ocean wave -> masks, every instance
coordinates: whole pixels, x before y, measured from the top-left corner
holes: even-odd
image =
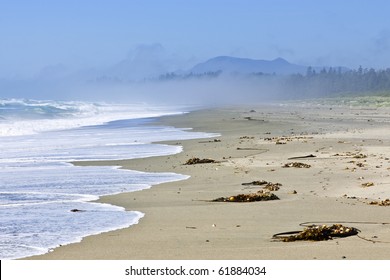
[[[70,201],[83,202],[96,200],[100,197],[96,195],[60,193],[33,192],[18,192],[0,192],[0,207],[16,207],[41,204],[56,203],[68,202]]]
[[[94,125],[100,125],[114,120],[156,117],[164,115],[180,114],[184,112],[143,104],[116,104],[74,101],[45,101],[22,99],[0,99],[0,137],[9,136],[31,135],[46,131],[62,130]]]
[[[44,253],[54,247],[79,241],[82,237],[136,224],[143,214],[139,212],[127,211],[121,207],[91,202],[100,196],[142,190],[161,183],[187,179],[189,176],[172,173],[148,173],[122,169],[118,166],[74,166],[71,161],[86,161],[129,159],[175,154],[182,151],[182,147],[159,144],[152,142],[212,137],[217,135],[197,132],[165,126],[153,125],[142,118],[181,113],[177,108],[152,107],[144,104],[114,104],[74,102],[17,100],[0,100],[0,132],[2,148],[0,155],[0,229],[0,259],[16,258]],[[71,211],[78,208],[83,211]]]

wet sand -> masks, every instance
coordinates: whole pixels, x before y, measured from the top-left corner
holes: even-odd
[[[118,165],[139,171],[174,172],[191,176],[188,180],[157,185],[148,190],[103,197],[98,201],[120,206],[145,213],[139,224],[123,229],[84,238],[82,242],[59,247],[52,252],[29,259],[270,259],[390,259],[390,223],[390,207],[368,204],[390,198],[390,110],[381,108],[353,108],[329,106],[253,105],[209,109],[197,111],[181,116],[164,117],[158,120],[159,124],[185,128],[192,128],[197,131],[221,133],[216,139],[203,139],[169,142],[169,144],[183,146],[183,152],[177,155],[111,162],[90,162],[81,164]],[[305,222],[323,224],[339,223],[360,229],[360,235],[318,242],[307,241],[283,242],[272,240],[275,233],[302,230],[300,224]],[[242,194],[257,193],[263,186],[241,185],[258,179],[281,184],[280,189],[272,192],[281,200],[242,203],[226,202],[209,202],[216,198]],[[194,157],[215,159],[217,163],[183,165],[187,160]],[[296,162],[309,164],[310,168],[282,168],[285,163]],[[288,159],[309,155],[316,157]]]

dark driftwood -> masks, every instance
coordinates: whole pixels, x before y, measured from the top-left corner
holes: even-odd
[[[315,158],[316,156],[312,154],[304,156],[300,156],[292,157],[288,158],[288,160],[297,159],[312,158]]]

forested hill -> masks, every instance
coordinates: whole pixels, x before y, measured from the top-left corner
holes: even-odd
[[[258,87],[260,91],[266,86],[271,93],[285,97],[300,98],[330,97],[344,95],[386,95],[390,96],[390,68],[380,70],[359,68],[354,70],[346,70],[346,68],[337,67],[333,68],[331,67],[319,69],[311,67],[307,67],[305,73],[297,73],[286,75],[282,75],[261,73],[233,73],[227,74],[222,71],[199,73],[180,74],[170,73],[159,76],[159,81],[166,81],[200,79],[216,80],[220,78],[230,80],[239,80],[250,82],[254,88]]]
[[[375,94],[390,95],[390,67],[384,70],[366,69],[360,67],[356,70],[351,70],[343,72],[338,69],[331,68],[328,70],[324,69],[318,72],[309,67],[305,75],[299,74],[290,75],[282,81],[294,96],[311,96],[315,97],[322,96],[333,96],[342,94],[346,95],[351,94]]]
[[[188,71],[194,74],[201,74],[211,72],[222,72],[226,74],[231,73],[243,74],[258,73],[268,74],[285,75],[296,73],[305,73],[307,67],[305,66],[290,63],[282,58],[277,58],[273,60],[262,60],[246,58],[241,58],[225,56],[219,56],[198,64]]]

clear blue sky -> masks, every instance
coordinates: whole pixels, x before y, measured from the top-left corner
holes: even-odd
[[[194,62],[199,62],[218,55],[228,55],[261,59],[273,59],[280,56],[291,62],[307,65],[341,65],[355,68],[360,65],[364,67],[385,68],[390,67],[390,1],[382,0],[326,0],[322,1],[308,0],[181,0],[19,0],[0,0],[0,78],[32,76],[46,66],[63,64],[74,69],[89,67],[102,67],[116,63],[127,56],[140,44],[161,44],[166,55],[184,65]]]

